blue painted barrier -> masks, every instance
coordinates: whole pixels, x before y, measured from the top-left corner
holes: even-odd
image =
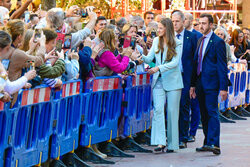
[[[88,80],[86,85],[86,91],[89,95],[89,103],[84,107],[86,107],[84,115],[85,115],[85,119],[81,133],[80,145],[83,146],[90,146],[90,145],[106,141],[113,139],[117,137],[117,131],[118,119],[120,115],[123,91],[122,86],[122,79],[118,76],[113,76],[111,77],[99,77]]]
[[[81,98],[82,84],[81,80],[75,80],[66,82],[62,86],[62,90],[54,93],[53,106],[54,114],[55,112],[53,123],[53,132],[51,146],[51,158],[56,159],[63,155],[68,154],[66,153],[73,152],[78,146],[79,134],[79,130],[81,121],[82,109],[82,103],[81,105],[82,100]]]
[[[4,166],[4,155],[6,150],[9,146],[11,138],[10,132],[11,128],[11,122],[12,124],[11,117],[12,117],[10,112],[9,111],[9,103],[6,103],[0,102],[0,166]]]
[[[247,71],[248,74],[247,79],[248,77],[247,82],[246,98],[246,104],[249,104],[250,102],[250,70]]]
[[[135,76],[129,76],[125,81],[126,87],[124,90],[124,101],[126,105],[123,108],[123,114],[121,117],[121,122],[119,126],[120,132],[125,137],[144,131],[150,127],[150,112],[152,108],[151,87],[151,78],[149,74],[145,73],[140,73]]]
[[[19,93],[17,102],[19,106],[15,109],[9,109],[10,112],[13,113],[13,127],[12,132],[13,140],[12,138],[11,148],[7,152],[5,163],[5,166],[25,167],[28,166],[38,165],[44,162],[48,159],[49,151],[49,140],[52,130],[52,116],[53,116],[51,100],[51,89],[45,86],[40,86],[36,88],[31,90],[21,90]]]
[[[54,159],[73,151],[77,148],[79,143],[82,146],[87,146],[110,140],[118,137],[118,128],[119,116],[121,121],[119,127],[121,133],[125,136],[129,136],[147,129],[150,127],[150,111],[152,110],[151,85],[151,77],[146,73],[140,73],[135,76],[130,76],[124,80],[126,86],[122,89],[122,79],[118,76],[93,78],[87,81],[85,93],[81,91],[83,87],[81,81],[77,80],[64,83],[61,91],[56,92],[45,86],[40,86],[31,90],[20,90],[18,97],[16,108],[9,108],[9,103],[5,104],[0,102],[0,166],[12,167],[13,166],[22,167],[38,165],[46,161],[50,158]],[[225,102],[219,101],[219,108],[223,111],[228,108],[240,106],[246,103],[250,103],[250,71],[246,71],[246,67],[243,65],[235,64],[235,71],[230,71],[228,75],[233,85],[229,87],[228,98]],[[123,110],[121,107],[123,103]]]

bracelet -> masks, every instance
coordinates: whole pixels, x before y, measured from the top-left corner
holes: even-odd
[[[8,76],[6,72],[1,72],[0,74],[0,78],[4,78],[2,79],[6,80],[8,79]]]

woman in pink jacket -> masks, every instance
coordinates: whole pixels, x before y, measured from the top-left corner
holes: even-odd
[[[100,33],[99,38],[104,44],[104,49],[100,52],[96,58],[96,63],[94,69],[95,76],[110,76],[114,74],[115,73],[121,73],[134,67],[137,65],[139,65],[139,61],[137,60],[130,62],[129,63],[129,58],[133,57],[133,59],[135,59],[139,56],[137,52],[133,52],[133,51],[130,47],[122,50],[124,51],[116,57],[113,52],[115,51],[116,47],[116,42],[119,42],[115,35],[114,31],[110,29],[105,29]]]

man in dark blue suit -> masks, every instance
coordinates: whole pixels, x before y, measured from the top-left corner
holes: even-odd
[[[196,97],[195,99],[191,99],[190,108],[190,112],[191,120],[190,124],[189,137],[188,142],[194,142],[195,140],[196,133],[199,126],[200,120],[200,111],[199,107],[198,100]],[[196,31],[193,27],[193,15],[189,13],[185,13],[185,21],[184,25],[186,30],[188,30],[192,32],[196,35],[197,41],[203,36],[200,32]]]
[[[195,98],[197,93],[200,108],[203,131],[205,137],[203,145],[201,148],[196,148],[196,151],[208,151],[212,152],[217,155],[221,154],[220,147],[220,125],[218,109],[218,95],[220,95],[222,100],[226,100],[227,96],[228,85],[227,70],[227,66],[226,49],[224,41],[220,38],[212,31],[213,23],[213,18],[211,14],[201,14],[199,22],[201,32],[203,36],[199,41],[195,56],[195,66],[193,69],[192,79],[190,91],[190,97]]]
[[[173,23],[176,36],[182,43],[182,55],[180,63],[180,67],[182,74],[184,87],[182,90],[182,94],[180,104],[179,125],[179,144],[180,148],[185,148],[187,147],[186,143],[187,143],[189,137],[190,111],[190,100],[189,93],[191,81],[192,74],[192,70],[194,65],[194,56],[197,44],[197,39],[195,35],[191,32],[185,29],[184,26],[185,17],[183,13],[177,10],[172,12],[171,18]]]

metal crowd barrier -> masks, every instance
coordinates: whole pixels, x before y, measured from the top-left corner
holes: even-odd
[[[84,117],[85,115],[83,126],[81,133],[81,137],[80,146],[88,146],[113,139],[117,137],[117,133],[118,129],[117,127],[118,123],[118,119],[120,115],[123,91],[122,86],[122,79],[118,76],[113,76],[111,77],[99,77],[88,80],[87,83],[86,91],[89,95],[89,103],[85,103],[86,105],[84,106],[85,110]]]
[[[124,92],[124,100],[125,104],[123,108],[123,115],[121,116],[120,133],[121,133],[126,137],[130,136],[139,132],[146,131],[150,126],[150,112],[152,108],[151,87],[151,79],[150,75],[144,72],[145,73],[140,73],[135,76],[129,76],[125,81],[126,86]]]
[[[152,97],[151,99],[151,78],[149,74],[145,73],[140,73],[135,76],[130,76],[123,80],[118,76],[93,78],[87,81],[85,91],[86,92],[82,92],[84,86],[80,80],[76,80],[64,83],[61,91],[56,91],[48,87],[43,85],[31,90],[21,90],[18,95],[17,105],[11,109],[9,103],[5,104],[0,101],[0,166],[10,167],[14,166],[16,167],[39,166],[49,159],[60,160],[65,155],[69,153],[74,153],[74,150],[81,147],[88,148],[92,145],[111,140],[121,136],[125,137],[129,137],[140,132],[144,132],[150,127],[151,123]],[[240,64],[234,64],[235,70],[228,73],[229,78],[233,85],[229,87],[228,98],[225,102],[219,101],[219,109],[222,111],[235,107],[250,103],[250,75],[245,66]]]
[[[44,162],[48,159],[49,151],[49,142],[50,136],[52,132],[52,119],[53,115],[52,108],[52,102],[51,89],[46,86],[40,86],[36,88],[29,90],[21,90],[19,93],[17,102],[18,106],[17,108],[9,109],[8,111],[12,116],[11,120],[7,126],[12,127],[10,137],[11,135],[10,146],[6,152],[5,159],[5,166],[30,166],[40,164]]]

